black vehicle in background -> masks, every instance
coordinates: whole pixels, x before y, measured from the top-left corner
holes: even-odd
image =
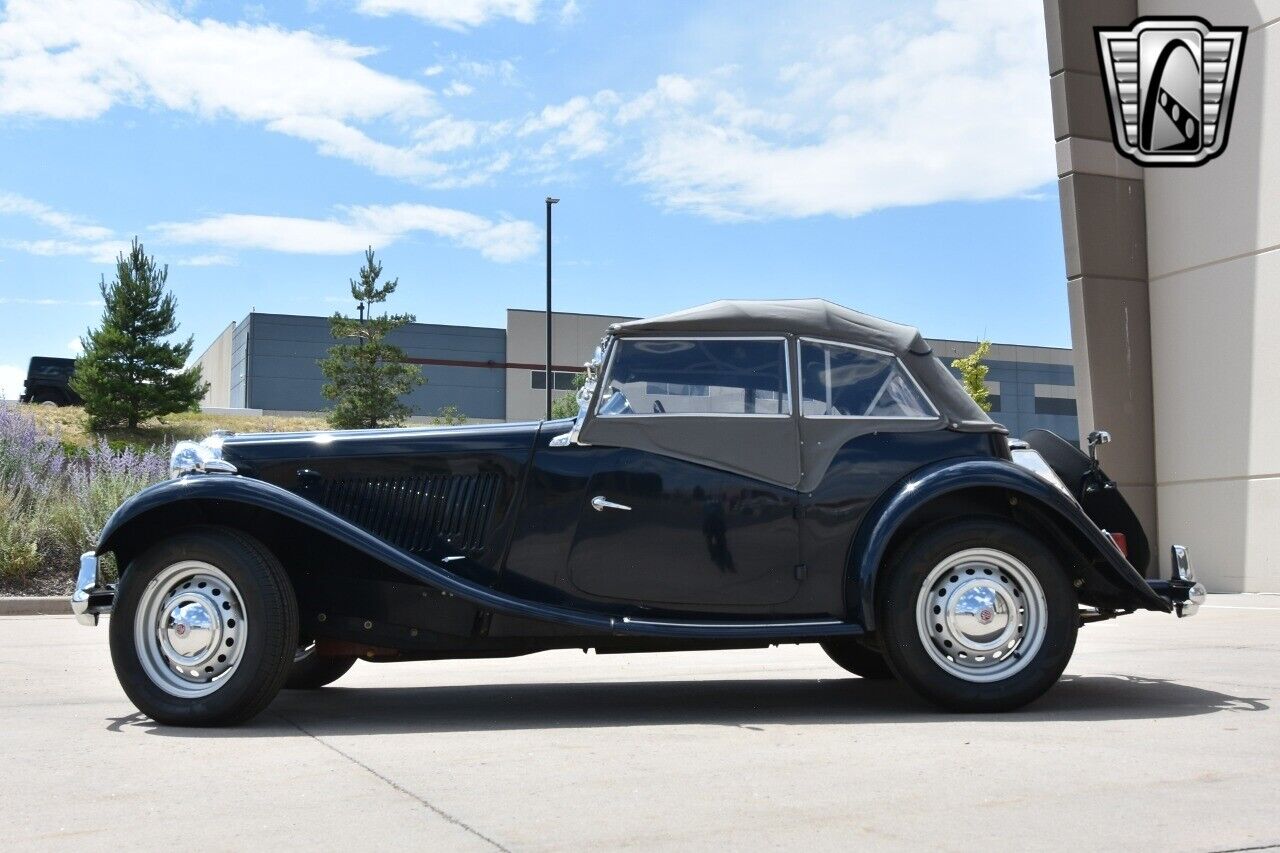
[[[71,388],[70,383],[75,368],[75,358],[31,357],[23,394],[19,398],[21,402],[57,406],[82,405],[83,399]]]

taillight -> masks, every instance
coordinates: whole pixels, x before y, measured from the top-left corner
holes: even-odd
[[[1109,535],[1123,555],[1127,558],[1129,555],[1127,545],[1127,538],[1125,534],[1121,532],[1109,532]]]

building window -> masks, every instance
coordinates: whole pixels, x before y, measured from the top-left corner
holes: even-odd
[[[1000,412],[1001,395],[999,394],[992,393],[988,395],[988,400],[990,408],[989,411],[994,413],[996,412]]]
[[[573,390],[573,384],[576,373],[569,371],[553,371],[553,390]],[[531,371],[531,389],[545,390],[546,386],[545,371]]]
[[[1036,414],[1047,415],[1062,415],[1077,416],[1076,400],[1071,398],[1053,398],[1036,396],[1034,402],[1034,409]]]

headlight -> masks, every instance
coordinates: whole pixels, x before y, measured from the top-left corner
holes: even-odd
[[[235,473],[236,467],[222,459],[222,448],[223,436],[215,434],[200,442],[186,440],[178,442],[171,453],[169,468],[170,476],[175,478],[193,472],[212,472]]]

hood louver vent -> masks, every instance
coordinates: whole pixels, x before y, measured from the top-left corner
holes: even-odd
[[[325,480],[303,490],[306,496],[373,534],[405,550],[422,553],[439,549],[475,557],[482,552],[500,481],[498,473],[387,478],[352,478]]]

